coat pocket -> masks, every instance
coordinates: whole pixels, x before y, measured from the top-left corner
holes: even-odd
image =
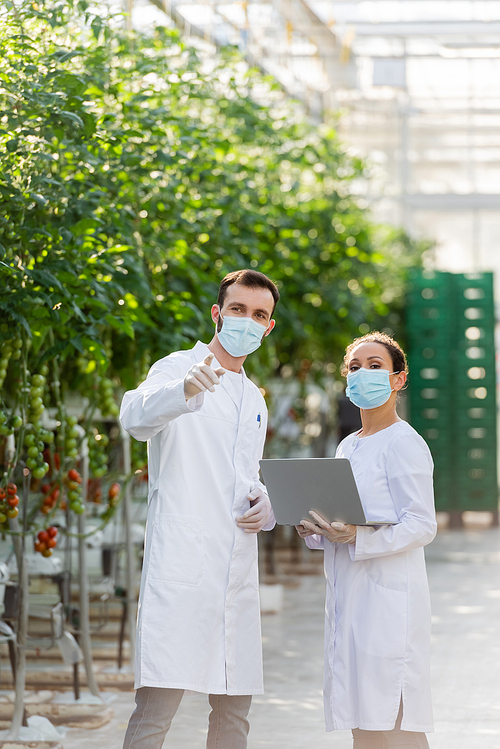
[[[408,593],[404,590],[394,590],[381,586],[365,573],[361,577],[354,602],[352,614],[352,632],[357,652],[380,659],[403,658],[405,653],[408,627]]]
[[[149,580],[191,586],[199,586],[205,576],[204,527],[203,521],[190,517],[159,513],[154,520],[152,532],[151,551],[149,565]]]
[[[258,470],[258,462],[261,458],[263,437],[262,425],[263,414],[259,414],[262,420],[258,422],[256,417],[244,425],[244,438],[242,442],[242,448],[247,457],[249,467],[251,472],[254,473],[257,468]]]

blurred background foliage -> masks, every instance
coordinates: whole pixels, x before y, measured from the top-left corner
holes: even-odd
[[[298,107],[286,102],[272,80],[245,66],[236,50],[225,50],[209,61],[183,42],[175,29],[159,28],[150,36],[127,32],[118,19],[98,17],[86,2],[3,2],[0,47],[0,146],[2,153],[0,235],[0,336],[8,339],[21,332],[29,348],[29,369],[58,357],[64,389],[96,388],[96,375],[112,377],[115,387],[133,388],[144,377],[151,361],[214,334],[209,312],[221,278],[235,268],[255,267],[278,282],[282,296],[274,335],[248,363],[256,379],[273,374],[317,379],[334,371],[348,340],[376,325],[401,333],[401,310],[408,269],[419,264],[426,244],[412,242],[403,232],[375,224],[355,196],[356,182],[367,177],[365,164],[349,154],[332,129],[311,125]],[[6,378],[7,399],[15,387],[15,378]]]

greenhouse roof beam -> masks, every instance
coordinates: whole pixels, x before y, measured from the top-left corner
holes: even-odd
[[[498,211],[500,207],[500,194],[476,193],[461,194],[449,193],[443,193],[431,194],[420,193],[416,194],[403,194],[400,199],[410,207],[419,210],[452,211],[460,211],[477,209]]]
[[[211,43],[216,47],[220,46],[216,37],[210,30],[199,27],[188,22],[186,18],[179,12],[175,6],[175,3],[170,2],[168,5],[162,0],[149,0],[150,3],[170,18],[177,27],[183,32],[188,32]]]
[[[377,23],[358,22],[354,23],[356,36],[379,37],[410,37],[415,36],[438,37],[463,36],[469,39],[474,36],[483,37],[490,34],[492,38],[500,34],[500,21],[461,21],[440,21],[426,20],[422,21],[385,22]]]
[[[334,32],[316,14],[304,0],[274,0],[274,7],[289,25],[290,31],[296,31],[316,45],[318,58],[322,61],[325,72],[330,85],[329,91],[332,98],[335,98],[337,89],[341,87],[350,88],[356,86],[356,72],[354,58],[348,45],[341,43]]]
[[[423,3],[435,3],[437,0],[395,0],[400,4],[406,6],[411,4],[416,5],[420,5]],[[365,0],[338,0],[338,4],[347,5],[364,5],[368,2]],[[483,5],[489,3],[498,4],[498,0],[467,0],[468,5]],[[370,2],[376,5],[387,4],[390,0],[367,0]],[[451,6],[457,2],[457,0],[440,0],[443,2]],[[317,5],[318,0],[316,0]]]
[[[279,13],[292,25],[294,30],[307,37],[317,45],[320,55],[325,51],[325,46],[338,52],[340,51],[340,46],[336,35],[321,20],[304,0],[274,0],[274,5]]]
[[[188,21],[184,16],[177,8],[175,2],[170,2],[167,7],[163,0],[149,0],[149,2],[169,17],[178,28],[183,32],[198,37],[211,44],[216,48],[221,46],[220,41],[215,32],[211,28],[199,26]],[[264,73],[268,72],[262,63],[263,51],[258,44],[255,44],[255,40],[252,40],[257,48],[255,55],[249,48],[246,51],[245,57],[250,65],[259,69]],[[228,24],[237,31],[239,31],[237,26],[230,21],[223,15],[216,11],[220,21]]]

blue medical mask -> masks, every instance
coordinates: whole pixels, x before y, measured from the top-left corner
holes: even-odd
[[[353,372],[348,373],[346,395],[355,405],[362,409],[371,409],[376,408],[386,403],[391,396],[392,390],[389,378],[389,374],[397,374],[398,372],[391,373],[387,370],[379,369],[371,369],[361,368]]]
[[[260,346],[268,326],[262,325],[247,317],[243,318],[231,316],[222,317],[223,322],[221,330],[217,333],[219,341],[225,350],[233,357],[243,357],[253,352]]]

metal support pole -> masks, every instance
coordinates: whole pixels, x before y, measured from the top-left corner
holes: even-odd
[[[127,32],[132,32],[133,28],[132,22],[133,0],[124,0],[123,7],[124,12],[125,16],[125,24]]]
[[[83,654],[88,686],[94,696],[101,697],[100,692],[93,669],[92,648],[90,630],[89,591],[86,557],[86,543],[85,538],[79,536],[78,543],[79,569],[78,573],[80,614],[79,641]],[[89,470],[88,443],[84,438],[81,449],[82,477],[82,500],[85,504],[86,499]],[[85,515],[78,515],[78,532],[83,536],[86,528]]]
[[[79,662],[73,664],[73,681],[74,693],[75,701],[79,701],[80,697],[79,672],[78,673]]]
[[[7,738],[14,740],[18,738],[20,728],[23,723],[24,707],[24,698],[26,671],[26,646],[28,623],[28,572],[26,563],[22,563],[22,557],[21,542],[19,537],[14,537],[14,548],[18,566],[20,591],[19,600],[19,622],[17,634],[17,638],[15,680],[15,695],[14,712],[9,732]],[[16,529],[11,525],[12,530]]]
[[[126,622],[128,614],[127,600],[125,599],[123,602],[123,608],[121,617],[120,622],[119,643],[118,654],[118,670],[120,671],[122,667],[123,663],[123,646],[125,631]]]
[[[24,698],[26,671],[26,649],[29,607],[28,600],[29,583],[28,576],[28,568],[25,555],[25,539],[24,535],[13,535],[12,537],[18,572],[19,598],[19,604],[16,653],[15,684],[15,698],[13,718],[7,738],[15,740],[19,737],[19,729],[23,725],[24,711]],[[29,470],[25,468],[23,478],[23,495],[22,499],[24,523],[26,527],[28,495],[29,487]],[[16,518],[9,521],[10,529],[15,533],[19,533],[21,529],[18,519]]]
[[[135,644],[136,622],[136,612],[137,604],[135,592],[135,558],[131,527],[132,510],[131,503],[132,503],[131,496],[132,492],[131,483],[128,479],[125,486],[123,504],[123,516],[125,539],[126,569],[127,614],[130,645],[130,668],[134,671],[135,663]],[[130,478],[131,472],[131,457],[130,436],[122,426],[121,431],[123,446],[124,473],[127,478]]]
[[[474,132],[474,120],[475,116],[472,110],[474,106],[474,92],[470,86],[469,93],[469,100],[467,118],[467,167],[468,189],[470,194],[476,194],[478,190],[477,186],[476,171]],[[482,271],[481,244],[481,217],[480,208],[474,207],[472,211],[471,244],[471,265],[473,273]],[[468,66],[469,81],[471,81],[473,73],[472,66],[472,60],[468,59]]]

